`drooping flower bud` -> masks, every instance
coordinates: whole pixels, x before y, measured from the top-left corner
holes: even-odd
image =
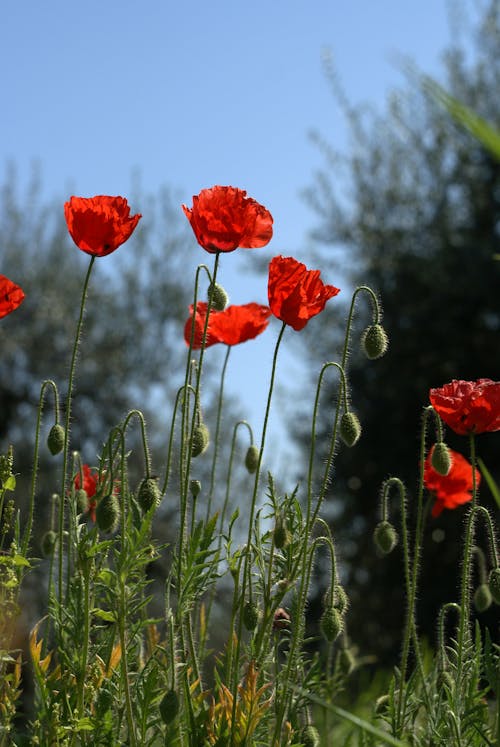
[[[446,476],[450,472],[451,466],[451,457],[450,452],[447,446],[444,442],[438,442],[433,446],[431,454],[431,464],[433,468],[439,475]]]
[[[324,610],[320,620],[320,626],[322,634],[328,642],[334,642],[336,639],[343,629],[343,623],[341,615],[335,607],[331,606]]]
[[[498,605],[500,605],[500,566],[492,569],[489,575],[489,587],[493,601]]]
[[[290,544],[291,536],[287,525],[286,518],[280,510],[276,515],[274,531],[274,543],[277,549],[283,549]]]
[[[154,506],[158,506],[161,500],[160,490],[156,478],[144,478],[139,487],[137,496],[137,500],[143,512],[146,513]]]
[[[120,508],[118,500],[115,494],[109,493],[102,498],[97,505],[96,510],[96,522],[99,529],[104,532],[111,533],[117,529],[120,517]]]
[[[209,432],[207,426],[202,421],[193,429],[192,442],[192,457],[195,458],[204,453],[208,447],[209,443]]]
[[[300,740],[303,746],[304,747],[319,747],[320,743],[320,737],[317,729],[311,725],[307,725],[302,731],[300,735]]]
[[[387,521],[381,521],[375,528],[373,537],[376,547],[384,554],[390,554],[395,547],[398,541],[398,535],[393,525]]]
[[[347,447],[351,447],[355,445],[360,438],[362,429],[357,415],[351,411],[346,411],[342,416],[340,424],[340,437]]]
[[[345,612],[349,604],[348,597],[343,586],[338,583],[335,587],[335,594],[334,596],[333,605],[341,614]]]
[[[211,283],[208,289],[208,297],[211,302],[212,308],[217,311],[223,311],[226,307],[228,305],[229,299],[228,295],[226,291],[220,284],[216,283]]]
[[[255,444],[251,444],[248,449],[245,458],[245,466],[248,472],[251,474],[255,473],[258,467],[260,453],[258,448]]]
[[[161,717],[164,723],[168,725],[176,718],[179,712],[179,699],[175,690],[171,689],[164,696],[160,703],[159,709]]]
[[[245,604],[243,608],[243,622],[247,630],[250,631],[254,630],[258,623],[260,615],[260,611],[258,605],[254,601],[248,600]]]
[[[190,487],[190,491],[193,498],[197,498],[201,491],[201,482],[198,480],[192,479],[194,480],[191,480],[189,485]]]
[[[386,352],[388,348],[388,339],[387,334],[381,324],[375,324],[368,327],[365,331],[362,338],[362,348],[368,359],[373,360],[382,357]]]
[[[52,530],[48,530],[43,536],[41,544],[42,552],[45,557],[49,557],[53,555],[57,541],[57,534]]]
[[[50,452],[54,456],[61,452],[64,447],[65,434],[65,430],[61,425],[56,423],[51,427],[47,440],[47,444]]]
[[[492,596],[489,585],[485,583],[481,583],[477,588],[474,594],[474,605],[478,613],[484,612],[491,606],[492,600]]]
[[[82,514],[86,513],[89,509],[89,499],[86,491],[82,488],[75,491],[75,496],[78,514]]]

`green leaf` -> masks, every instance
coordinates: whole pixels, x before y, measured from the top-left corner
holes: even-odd
[[[2,482],[3,489],[5,490],[14,491],[16,486],[16,479],[14,475],[10,475],[6,480]]]
[[[112,612],[96,608],[92,610],[92,614],[97,617],[105,621],[112,622],[116,622],[116,614]]]
[[[500,508],[500,490],[495,482],[492,477],[489,471],[482,460],[478,457],[478,462],[482,476],[483,476],[499,508]]]

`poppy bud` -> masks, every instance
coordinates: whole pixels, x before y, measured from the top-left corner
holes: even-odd
[[[47,444],[50,451],[52,455],[56,455],[61,452],[64,446],[65,432],[64,428],[59,424],[54,424],[51,429],[48,436],[47,440]]]
[[[489,587],[491,594],[492,598],[496,604],[500,605],[500,567],[496,567],[491,570],[489,577]]]
[[[191,480],[190,483],[190,491],[193,497],[194,498],[195,498],[200,494],[201,490],[201,482],[198,480]]]
[[[208,289],[208,297],[211,302],[212,308],[217,311],[223,311],[226,307],[229,300],[228,295],[226,291],[220,284],[216,283],[211,283]]]
[[[350,447],[354,446],[361,436],[361,426],[358,417],[351,411],[343,413],[340,424],[340,437],[346,446]]]
[[[209,432],[207,426],[201,421],[200,424],[194,428],[192,438],[192,457],[194,458],[199,456],[204,453],[207,448],[209,444]]]
[[[276,521],[274,531],[274,542],[275,546],[279,549],[283,549],[290,544],[291,536],[287,526],[286,519],[282,512],[278,512],[276,516]]]
[[[474,594],[474,605],[478,613],[484,612],[491,606],[492,600],[492,596],[489,585],[485,583],[479,585]]]
[[[300,740],[303,746],[304,747],[319,747],[320,743],[320,739],[319,734],[316,728],[311,725],[307,725],[302,731],[300,736]]]
[[[57,534],[52,530],[48,530],[43,536],[41,544],[42,552],[45,557],[49,557],[53,555],[57,541]]]
[[[373,537],[376,547],[384,554],[390,554],[395,547],[398,541],[398,535],[393,525],[387,521],[381,521],[375,528]]]
[[[382,325],[378,324],[374,324],[366,329],[362,338],[362,348],[368,359],[373,360],[381,357],[386,353],[388,346],[388,337]]]
[[[117,497],[113,493],[109,493],[102,498],[97,505],[96,512],[96,523],[100,530],[107,533],[111,533],[115,531],[118,525],[120,517],[120,509]]]
[[[260,612],[258,606],[254,601],[248,600],[245,604],[243,610],[243,622],[246,629],[250,631],[254,630],[258,623],[260,615]]]
[[[245,459],[245,466],[248,472],[251,474],[255,473],[258,467],[259,459],[260,452],[257,446],[252,444],[248,448]]]
[[[137,500],[141,508],[144,513],[148,512],[153,506],[158,506],[161,500],[160,490],[156,478],[144,478],[141,483],[138,490]]]
[[[450,452],[447,446],[444,442],[439,442],[434,445],[431,454],[431,464],[433,468],[439,475],[447,476],[451,468],[451,457]]]
[[[342,618],[338,610],[331,606],[324,610],[320,620],[320,626],[322,634],[328,642],[334,642],[342,630],[343,626]]]
[[[88,496],[86,492],[83,488],[81,488],[75,491],[75,496],[78,513],[82,514],[87,512],[89,508],[89,501]]]
[[[160,703],[159,708],[161,717],[164,723],[168,725],[170,723],[175,719],[179,711],[179,699],[176,691],[172,689],[166,693]]]
[[[341,614],[345,611],[348,606],[349,602],[347,595],[344,588],[339,583],[335,587],[335,594],[334,598],[333,605]]]

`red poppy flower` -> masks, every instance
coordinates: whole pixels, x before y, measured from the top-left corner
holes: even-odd
[[[99,195],[89,198],[72,196],[64,206],[65,217],[69,231],[76,245],[83,251],[91,255],[100,257],[105,256],[114,251],[130,237],[141,217],[141,213],[130,217],[130,208],[125,198],[118,196],[107,196]]]
[[[273,219],[269,211],[255,200],[246,196],[246,191],[230,186],[215,186],[202,190],[197,196],[193,196],[193,208],[182,205],[184,212],[190,223],[199,244],[209,253],[230,252],[238,248],[256,248],[265,246],[272,238],[273,230]]]
[[[435,501],[431,513],[433,517],[439,516],[444,509],[453,509],[460,505],[469,502],[472,498],[471,492],[473,488],[472,471],[472,465],[460,453],[450,450],[451,466],[449,473],[444,476],[435,471],[431,463],[432,449],[426,459],[424,467],[424,483],[427,489],[434,493]],[[480,484],[481,476],[478,470],[476,470],[476,486]]]
[[[443,421],[453,429],[457,434],[464,435],[472,433],[480,433],[500,430],[500,382],[495,382],[489,379],[480,379],[476,381],[454,380],[440,388],[430,389],[430,402]]]
[[[86,464],[82,464],[83,481],[81,481],[80,472],[77,473],[74,479],[74,484],[75,490],[79,490],[83,488],[87,495],[88,506],[87,510],[92,521],[95,522],[95,510],[97,505],[95,497],[99,480],[99,474],[97,470],[91,468]]]
[[[274,315],[297,331],[303,329],[309,320],[323,310],[327,301],[339,293],[339,289],[333,286],[323,284],[320,278],[320,270],[308,270],[305,265],[290,257],[284,257],[280,255],[272,258],[269,267],[268,293],[270,309]]]
[[[0,277],[0,318],[5,317],[17,308],[21,304],[25,297],[23,290],[9,279],[1,274]]]
[[[270,309],[266,306],[255,303],[250,303],[243,305],[232,305],[221,311],[211,310],[209,319],[206,342],[206,348],[217,343],[221,343],[232,346],[253,339],[264,331],[268,324],[268,318],[271,313]],[[193,347],[195,350],[201,346],[208,304],[200,301],[197,305],[197,312],[194,318],[195,327]],[[193,320],[193,305],[190,309],[191,316],[186,323],[184,333],[186,344],[190,343]]]

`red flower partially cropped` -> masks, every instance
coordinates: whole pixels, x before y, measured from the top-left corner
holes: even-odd
[[[15,310],[21,304],[25,297],[25,295],[22,289],[8,278],[6,276],[0,275],[0,318],[3,318]]]
[[[480,379],[476,381],[454,380],[440,388],[430,389],[430,402],[443,421],[459,435],[476,434],[500,430],[500,382],[495,382],[489,379]]]
[[[460,453],[450,450],[451,462],[451,468],[447,475],[443,476],[434,470],[431,463],[432,449],[428,455],[424,467],[424,483],[426,488],[434,494],[435,500],[431,513],[433,517],[439,516],[444,509],[453,509],[458,506],[471,501],[473,488],[472,465]],[[480,472],[476,469],[476,485],[479,486],[481,478]]]
[[[91,468],[86,464],[82,465],[83,480],[81,481],[80,472],[77,473],[74,479],[74,484],[75,490],[79,490],[83,488],[87,495],[87,511],[91,520],[95,523],[95,511],[97,504],[95,498],[96,493],[99,482],[99,475],[98,470]]]
[[[267,326],[271,310],[266,306],[255,303],[249,303],[244,305],[232,305],[221,311],[211,310],[209,318],[206,341],[206,347],[219,343],[231,346],[253,339],[263,332]],[[197,305],[197,311],[194,317],[195,330],[194,335],[193,348],[198,350],[201,346],[208,304],[200,301]],[[185,324],[184,335],[186,343],[190,344],[193,320],[193,305],[190,309],[191,315]]]
[[[138,214],[130,216],[130,208],[126,199],[120,196],[107,196],[99,195],[89,198],[72,196],[64,206],[65,217],[69,231],[76,245],[83,251],[91,255],[99,257],[105,256],[114,251],[130,237],[142,216]]]
[[[323,310],[328,300],[339,293],[339,289],[330,285],[326,285],[320,280],[320,270],[308,270],[305,265],[292,258],[279,255],[272,259],[269,266],[268,293],[270,309],[275,316],[298,331],[302,330],[309,320]]]
[[[198,242],[206,251],[212,253],[233,251],[238,248],[257,248],[265,246],[271,239],[273,232],[273,219],[269,211],[255,200],[246,196],[246,191],[230,186],[215,186],[209,189],[202,190],[197,196],[193,196],[193,208],[182,205],[185,214],[189,221]]]

